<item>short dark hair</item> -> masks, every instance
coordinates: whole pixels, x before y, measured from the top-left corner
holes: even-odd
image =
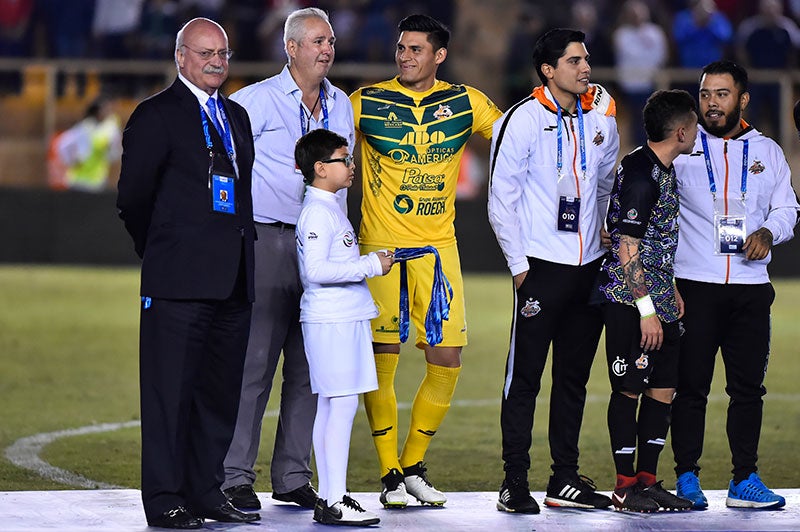
[[[315,176],[314,167],[316,162],[325,160],[330,158],[337,149],[348,146],[347,140],[343,137],[331,131],[322,128],[315,129],[304,135],[296,142],[294,154],[295,160],[303,175],[303,179],[304,183],[309,184],[313,183]]]
[[[414,14],[406,17],[399,22],[398,27],[398,32],[411,31],[427,33],[427,39],[432,45],[434,51],[443,48],[447,48],[450,36],[450,31],[447,26],[435,19],[427,15],[421,14]]]
[[[683,121],[687,120],[692,112],[697,113],[697,106],[693,97],[686,90],[671,89],[673,90],[658,90],[649,97],[643,111],[644,126],[648,139],[653,142],[659,142],[665,140],[670,132],[680,125]]]
[[[556,68],[559,57],[563,56],[569,44],[573,42],[579,42],[583,43],[585,40],[585,34],[581,31],[572,29],[560,28],[556,28],[547,32],[536,41],[533,52],[533,60],[535,69],[542,83],[546,85],[548,81],[547,77],[543,74],[541,68],[543,64],[549,64]]]
[[[746,70],[738,64],[729,60],[722,60],[710,63],[703,68],[699,81],[702,82],[703,75],[712,74],[729,74],[733,79],[736,86],[739,90],[741,94],[748,91],[749,85],[748,75]]]

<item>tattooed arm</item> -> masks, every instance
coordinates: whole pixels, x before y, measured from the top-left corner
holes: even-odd
[[[635,301],[649,295],[646,287],[644,271],[639,251],[640,239],[624,234],[620,234],[619,258],[623,271],[624,282],[630,291]],[[641,337],[640,346],[646,351],[652,351],[660,349],[663,341],[663,333],[660,321],[656,314],[640,319]]]
[[[757,230],[748,236],[743,247],[746,254],[746,259],[751,260],[760,260],[766,257],[770,251],[773,244],[773,236],[770,230],[765,227],[762,227]]]

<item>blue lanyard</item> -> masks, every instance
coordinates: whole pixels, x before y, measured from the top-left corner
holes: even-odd
[[[449,319],[450,302],[453,297],[453,290],[442,269],[440,257],[436,248],[431,245],[419,248],[399,248],[395,250],[394,259],[400,263],[400,310],[399,322],[400,341],[405,343],[409,334],[409,300],[406,261],[418,258],[430,253],[434,254],[435,258],[431,299],[425,319],[426,340],[430,346],[434,346],[442,342],[442,321]]]
[[[577,113],[579,129],[579,144],[580,150],[582,176],[585,180],[587,168],[584,133],[584,126],[582,106],[579,98],[577,98]],[[562,175],[563,161],[563,149],[562,110],[562,106],[554,99],[557,109],[557,170],[559,179]]]
[[[232,139],[226,114],[220,102],[216,104],[222,118],[222,122],[223,134],[221,135],[226,152],[230,161],[235,162],[235,156],[232,143]],[[213,152],[213,145],[209,131],[209,126],[206,111],[200,103],[200,111],[206,145],[210,152]]]
[[[712,194],[712,198],[716,200],[716,187],[707,138],[707,136],[704,132],[700,132],[703,151],[709,183],[710,190]],[[742,201],[744,201],[746,196],[747,188],[748,161],[749,153],[749,140],[744,138],[743,145],[741,180],[741,185],[740,189]],[[726,139],[724,142],[728,142]]]
[[[320,84],[319,95],[319,99],[323,115],[323,126],[325,130],[329,129],[329,117],[325,93],[322,84]],[[306,114],[301,100],[299,107],[300,114],[301,135],[305,135],[308,131]],[[311,112],[308,116],[308,120],[310,121],[312,114]]]

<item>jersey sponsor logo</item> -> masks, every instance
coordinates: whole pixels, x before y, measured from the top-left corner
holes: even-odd
[[[520,311],[521,315],[526,318],[529,318],[537,315],[541,310],[540,302],[537,300],[533,300],[533,298],[528,298]]]
[[[385,128],[393,129],[400,128],[404,127],[404,122],[398,118],[394,112],[390,112],[387,117],[387,118],[383,123]]]
[[[349,248],[353,246],[356,241],[355,235],[351,231],[347,231],[344,235],[343,238],[343,244],[347,247]]]
[[[753,174],[758,174],[762,173],[765,169],[765,167],[761,162],[760,160],[756,159],[750,167],[749,172]]]
[[[432,114],[437,120],[452,117],[453,113],[449,105],[443,104],[439,104],[438,109]]]
[[[410,153],[404,149],[396,148],[387,152],[387,154],[395,163],[402,164],[408,163],[413,164],[432,164],[448,162],[451,160],[456,150],[451,148],[430,148],[424,153]]]
[[[398,144],[403,145],[407,145],[422,146],[430,144],[442,144],[446,139],[446,134],[441,131],[433,131],[429,133],[425,131],[411,131],[404,135]]]
[[[611,366],[612,371],[616,376],[620,377],[626,374],[628,365],[622,357],[617,356]]]
[[[637,369],[642,370],[646,369],[649,365],[649,358],[647,354],[646,353],[642,353],[635,361],[635,365]]]
[[[395,197],[393,205],[396,211],[401,214],[406,214],[410,212],[413,208],[414,204],[413,200],[407,195],[403,194],[400,194]]]
[[[318,236],[317,234],[313,232],[309,232],[307,236],[307,239],[310,240],[315,240],[319,237]]]
[[[417,208],[415,214],[418,216],[434,216],[442,214],[446,211],[446,198],[420,198],[418,201]]]
[[[592,141],[595,146],[600,146],[604,141],[604,136],[601,131],[598,130],[595,136]]]
[[[440,191],[444,190],[445,182],[445,174],[433,174],[423,173],[420,168],[409,168],[404,171],[402,182],[400,186],[400,190],[405,191]]]

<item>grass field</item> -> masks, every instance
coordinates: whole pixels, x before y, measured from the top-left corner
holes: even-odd
[[[18,439],[38,433],[138,419],[138,270],[126,269],[31,266],[1,266],[0,291],[3,300],[0,317],[0,446],[5,449]],[[464,350],[464,365],[453,406],[427,454],[429,474],[438,487],[452,491],[495,491],[501,479],[499,400],[509,333],[511,291],[508,277],[501,275],[467,275],[465,279],[471,344]],[[794,451],[800,436],[800,356],[800,311],[795,303],[800,299],[800,281],[780,280],[776,282],[777,298],[773,308],[773,338],[759,463],[763,477],[771,488],[800,487],[800,468]],[[59,439],[44,448],[42,458],[53,465],[98,481],[134,488],[139,486],[139,428]],[[602,345],[594,366],[581,441],[581,469],[605,491],[612,488],[613,470],[605,418],[608,389]],[[704,489],[723,489],[729,480],[730,458],[724,431],[726,404],[719,364],[710,402],[702,476]],[[378,491],[377,464],[364,413],[359,412],[354,426],[348,484],[353,491]],[[544,490],[549,473],[549,454],[546,437],[549,382],[546,377],[536,417],[530,479],[533,490]],[[406,433],[410,403],[423,370],[421,353],[411,348],[403,350],[397,381],[398,399],[401,403],[400,429]],[[16,467],[4,458],[0,460],[0,491],[66,489],[63,485]],[[273,392],[262,438],[262,451],[257,466],[261,473],[255,489],[270,492],[268,469],[276,420],[277,396]],[[668,447],[661,460],[660,476],[673,483],[671,452]]]

